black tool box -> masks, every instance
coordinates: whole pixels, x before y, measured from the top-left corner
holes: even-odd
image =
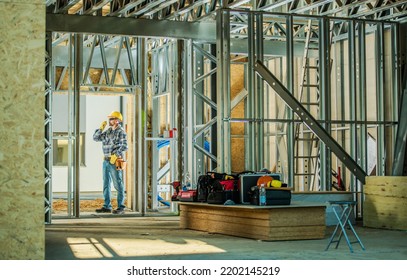
[[[291,203],[291,188],[266,188],[266,205],[290,205]],[[250,204],[255,205],[259,205],[259,199],[258,190],[256,187],[255,189],[250,191],[249,194],[250,200]]]
[[[252,187],[257,185],[257,181],[260,177],[265,176],[265,175],[270,176],[274,179],[282,181],[282,175],[279,173],[270,173],[261,172],[257,173],[253,173],[243,174],[239,176],[239,185],[240,195],[241,197],[240,202],[243,204],[251,204],[249,192],[251,188]]]

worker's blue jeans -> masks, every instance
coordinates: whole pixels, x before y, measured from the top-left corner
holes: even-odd
[[[104,203],[103,207],[108,209],[112,209],[111,200],[111,183],[112,183],[117,192],[117,198],[118,208],[125,208],[124,202],[125,198],[124,186],[123,179],[123,170],[116,170],[116,166],[114,164],[110,164],[109,160],[103,160],[103,187]]]

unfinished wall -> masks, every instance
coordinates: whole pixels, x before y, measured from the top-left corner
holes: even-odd
[[[0,89],[2,119],[0,123],[0,180],[1,191],[0,216],[0,259],[44,259],[44,124],[44,76],[45,60],[44,56],[45,46],[45,2],[41,0],[26,1],[16,0],[0,0],[1,21],[0,32]]]

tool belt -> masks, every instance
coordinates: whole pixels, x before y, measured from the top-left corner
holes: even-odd
[[[110,156],[106,156],[105,155],[104,160],[109,161],[110,161]]]
[[[120,158],[118,158],[115,163],[116,169],[118,170],[122,170],[126,168],[127,164],[127,163],[124,159]]]

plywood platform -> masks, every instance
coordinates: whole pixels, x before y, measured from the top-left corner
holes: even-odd
[[[180,202],[180,227],[186,229],[190,229],[222,234],[256,239],[261,240],[290,240],[321,239],[325,237],[325,204],[317,203],[304,203],[294,202],[290,205],[266,206],[242,205],[218,205],[202,203],[184,202]]]
[[[363,222],[364,226],[376,228],[396,229],[401,230],[407,230],[407,177],[403,176],[371,176],[366,178],[366,183],[364,187],[365,199],[363,206]]]

